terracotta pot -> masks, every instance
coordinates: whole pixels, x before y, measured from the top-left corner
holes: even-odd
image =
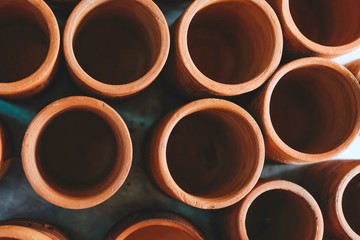
[[[360,19],[360,2],[351,0],[338,1],[316,0],[266,0],[271,4],[278,16],[281,23],[285,41],[285,47],[290,54],[305,56],[313,56],[332,57],[344,54],[353,50],[360,46],[360,29],[359,25]]]
[[[14,219],[12,220],[8,220],[0,222],[0,227],[1,225],[14,226],[19,226],[34,230],[45,235],[49,237],[53,240],[68,240],[69,238],[63,233],[60,230],[53,226],[36,220],[18,219]]]
[[[153,82],[163,68],[169,52],[170,40],[169,32],[165,17],[153,1],[149,0],[139,0],[135,1],[127,0],[120,1],[114,0],[83,0],[76,7],[68,19],[64,33],[64,53],[71,74],[79,85],[86,90],[94,94],[110,98],[119,98],[133,95],[143,90]]]
[[[155,180],[162,190],[174,198],[194,207],[206,209],[215,209],[227,207],[239,201],[249,192],[256,183],[260,175],[264,162],[264,145],[261,131],[253,118],[242,108],[228,101],[216,99],[203,99],[188,104],[168,114],[158,126],[150,143],[150,169]]]
[[[124,122],[115,110],[102,101],[87,97],[67,97],[57,101],[44,108],[34,119],[27,130],[24,138],[22,152],[23,167],[27,178],[36,192],[47,201],[63,208],[80,209],[91,207],[103,202],[113,195],[122,185],[130,169],[132,158],[132,145],[128,130]]]
[[[276,69],[281,59],[283,45],[281,27],[273,10],[265,1],[257,0],[197,0],[192,3],[174,26],[174,42],[172,56],[169,65],[169,80],[174,87],[192,97],[202,97],[211,95],[218,96],[234,96],[254,90],[264,83]]]
[[[322,214],[318,205],[312,196],[303,188],[293,183],[282,180],[273,180],[258,183],[254,189],[237,205],[232,208],[228,220],[228,231],[231,239],[284,239],[301,240],[305,239],[310,240],[321,240],[323,236],[323,231],[324,227]]]
[[[354,75],[358,80],[360,83],[360,59],[359,59],[357,60],[356,60],[352,62],[347,64],[346,66]]]
[[[33,239],[40,240],[53,240],[48,236],[38,231],[25,227],[21,226],[7,225],[2,225],[4,226],[0,226],[0,239],[9,240],[35,240]]]
[[[203,240],[205,239],[199,231],[189,222],[181,217],[173,214],[167,213],[155,213],[153,214],[138,214],[134,215],[125,222],[117,226],[110,232],[106,238],[106,240],[140,240],[144,239],[149,240],[165,240],[169,239],[174,240]]]
[[[49,83],[56,69],[60,43],[60,35],[58,25],[55,17],[50,8],[43,1],[33,0],[2,0],[0,3],[0,45],[2,49],[0,56],[0,97],[11,98],[22,98],[31,96],[43,90]]]
[[[300,164],[321,161],[329,158],[343,151],[356,137],[360,124],[360,91],[356,79],[346,68],[326,59],[316,58],[304,58],[287,63],[275,73],[261,92],[252,103],[251,110],[263,131],[266,149],[266,156],[273,160],[285,163]]]
[[[11,161],[12,154],[10,145],[8,137],[5,129],[3,124],[1,120],[0,121],[0,178],[1,180],[4,176],[10,165]]]
[[[330,161],[318,164],[312,165],[305,174],[303,178],[303,184],[313,195],[318,202],[324,215],[325,223],[325,230],[327,235],[334,237],[337,239],[360,239],[360,170],[360,160],[348,161],[340,160],[342,161]]]

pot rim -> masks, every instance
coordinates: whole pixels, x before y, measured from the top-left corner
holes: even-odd
[[[328,46],[317,43],[313,41],[308,38],[300,31],[295,22],[291,14],[289,0],[281,0],[280,6],[281,12],[281,16],[284,27],[290,33],[292,38],[296,39],[297,42],[304,48],[309,50],[313,53],[317,53],[317,56],[328,57],[338,56],[344,54],[353,50],[360,46],[360,37],[350,43],[337,46]]]
[[[196,80],[195,84],[199,85],[200,88],[204,88],[220,96],[230,96],[239,95],[243,93],[249,92],[261,86],[274,72],[278,66],[282,57],[283,45],[283,36],[280,23],[275,12],[266,1],[256,0],[246,0],[255,5],[266,15],[273,29],[272,29],[274,36],[274,41],[273,56],[268,65],[261,73],[245,82],[236,84],[227,84],[219,82],[208,77],[199,70],[193,61],[188,48],[188,30],[193,19],[198,12],[207,7],[214,4],[235,2],[239,3],[239,0],[196,0],[188,7],[180,18],[177,31],[178,33],[176,44],[176,52],[177,56],[184,65],[187,70],[188,74]]]
[[[27,240],[37,239],[40,240],[51,240],[51,238],[44,234],[35,230],[28,228],[20,226],[10,225],[4,225],[0,226],[0,238],[11,238]]]
[[[156,150],[153,154],[153,159],[157,167],[157,172],[160,176],[161,180],[166,183],[166,192],[183,202],[191,206],[204,209],[217,209],[226,207],[234,204],[242,199],[255,185],[259,178],[264,164],[265,154],[265,149],[263,137],[260,129],[256,122],[249,113],[239,106],[228,101],[214,98],[209,98],[195,101],[183,106],[176,110],[168,116],[167,121],[162,125],[158,135],[159,136],[159,140],[155,142],[156,146]],[[248,180],[246,185],[229,193],[224,196],[210,198],[197,196],[186,192],[174,180],[168,167],[166,152],[166,147],[172,131],[179,121],[193,113],[204,111],[205,110],[218,110],[230,112],[231,114],[235,114],[248,124],[258,142],[258,156],[255,160],[257,163],[252,176]]]
[[[236,218],[238,219],[237,230],[240,234],[240,237],[246,239],[248,238],[247,234],[246,225],[246,219],[248,211],[251,205],[255,199],[264,193],[274,190],[281,190],[289,192],[295,195],[305,201],[308,205],[313,213],[313,217],[316,223],[316,227],[314,227],[315,236],[315,240],[322,240],[323,235],[324,231],[324,226],[323,217],[319,206],[316,201],[309,192],[300,186],[296,184],[289,181],[283,180],[271,180],[267,181],[261,182],[256,186],[252,190],[242,201],[237,208]]]
[[[151,84],[157,78],[164,66],[168,56],[170,47],[170,34],[166,20],[162,12],[154,2],[150,0],[140,0],[132,1],[149,11],[153,16],[157,23],[160,35],[160,48],[155,62],[145,75],[134,81],[129,83],[115,85],[104,83],[95,79],[85,72],[78,62],[74,52],[73,43],[74,38],[79,26],[85,17],[99,6],[110,2],[114,2],[114,0],[99,0],[95,1],[91,0],[82,0],[75,8],[70,15],[65,25],[63,41],[65,59],[72,76],[92,92],[108,98],[119,98],[133,95],[143,90]]]
[[[357,109],[355,125],[348,137],[338,146],[331,150],[321,153],[316,153],[314,154],[301,152],[290,147],[282,140],[276,132],[271,119],[270,110],[270,106],[272,94],[277,84],[285,75],[294,70],[314,66],[325,67],[335,71],[340,74],[343,75],[349,85],[351,86],[353,98],[357,100],[356,103],[360,102],[360,97],[358,85],[356,78],[352,75],[348,69],[330,60],[316,57],[308,57],[295,60],[286,64],[277,70],[267,83],[264,89],[265,93],[260,115],[262,119],[264,130],[264,137],[271,139],[276,148],[283,152],[287,155],[292,157],[293,160],[286,160],[276,159],[279,161],[295,164],[300,164],[321,161],[329,158],[341,152],[347,148],[356,137],[358,133],[358,129],[360,128],[360,103],[355,107]]]
[[[355,232],[351,227],[346,219],[344,214],[342,205],[343,201],[343,197],[345,190],[352,179],[357,176],[360,175],[360,164],[358,164],[353,167],[348,173],[343,176],[339,184],[337,185],[335,199],[335,214],[341,227],[349,237],[349,238],[354,239],[359,239],[360,235]]]
[[[44,1],[32,0],[26,0],[26,4],[30,4],[40,12],[45,21],[48,32],[49,41],[49,45],[48,52],[45,59],[38,69],[30,75],[20,80],[8,83],[0,83],[0,96],[10,97],[14,97],[30,92],[34,91],[38,88],[40,88],[45,85],[51,75],[56,65],[57,64],[60,46],[60,33],[57,20],[54,14],[48,5]],[[16,3],[20,1],[16,1]]]
[[[92,207],[103,202],[115,194],[122,185],[127,177],[130,170],[132,159],[132,145],[129,132],[125,123],[119,114],[112,108],[104,102],[94,98],[79,96],[71,96],[55,101],[46,107],[39,113],[36,116],[30,124],[25,134],[22,150],[22,162],[26,177],[36,192],[47,201],[53,204],[64,208],[73,209],[82,209]],[[71,196],[65,192],[59,190],[47,183],[41,174],[37,164],[36,149],[39,138],[43,130],[51,120],[62,113],[74,109],[79,109],[91,111],[104,119],[113,130],[119,146],[123,150],[118,154],[114,169],[111,171],[102,185],[107,185],[100,191],[94,193],[93,189],[85,191],[79,191],[80,196]]]

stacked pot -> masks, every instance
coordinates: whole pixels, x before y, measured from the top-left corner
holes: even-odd
[[[45,200],[59,207],[70,209],[84,209],[99,205],[114,195],[123,185],[132,167],[133,147],[130,132],[123,118],[107,101],[120,101],[140,93],[148,87],[163,73],[164,82],[173,95],[186,98],[183,104],[163,116],[155,125],[146,144],[147,166],[154,183],[167,195],[189,206],[209,210],[219,209],[219,216],[226,224],[219,230],[224,239],[323,239],[324,231],[327,236],[343,239],[360,239],[359,205],[360,197],[360,160],[337,161],[329,160],[346,149],[358,135],[360,127],[360,89],[358,79],[360,63],[354,62],[346,68],[328,59],[351,51],[360,46],[360,2],[351,0],[342,1],[308,0],[304,1],[286,0],[197,0],[190,5],[169,30],[165,17],[154,1],[148,0],[82,0],[71,12],[61,37],[55,14],[45,2],[36,0],[3,0],[0,4],[0,45],[7,46],[0,58],[0,97],[10,101],[33,101],[49,85],[61,62],[60,46],[61,38],[65,64],[75,82],[88,96],[70,96],[53,101],[36,115],[28,127],[23,140],[21,154],[24,172],[33,189]],[[161,239],[204,239],[210,237],[187,220],[171,213],[160,212],[136,214],[119,224],[107,234],[107,239]],[[42,239],[68,239],[61,233],[53,236],[43,224],[24,220],[9,220],[0,225],[0,238],[28,239],[30,235]],[[296,184],[289,181],[260,179],[265,159],[285,164],[309,164],[301,181]],[[0,124],[0,178],[4,175],[11,157],[8,137]],[[65,6],[59,1],[49,1],[49,5],[57,9]],[[64,1],[67,8],[79,1]],[[241,101],[245,93],[249,100]]]

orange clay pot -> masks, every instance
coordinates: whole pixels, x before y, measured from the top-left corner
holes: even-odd
[[[350,71],[350,73],[351,71],[360,83],[360,59],[359,59],[357,60],[356,60],[352,62],[347,64],[346,66]]]
[[[108,240],[144,240],[142,239],[151,240],[203,240],[205,239],[202,235],[191,223],[184,219],[176,215],[168,213],[157,213],[153,214],[141,215],[140,214],[132,216],[125,224],[123,223],[115,227],[108,235],[105,239]]]
[[[271,159],[285,163],[299,164],[322,161],[340,153],[355,139],[360,125],[360,89],[355,78],[346,68],[326,59],[316,58],[305,58],[290,62],[279,69],[272,77],[259,95],[253,102],[251,108],[263,131],[266,149],[266,156]]]
[[[135,1],[127,0],[120,1],[116,0],[83,0],[77,6],[69,17],[65,28],[63,41],[65,57],[71,74],[78,84],[86,90],[94,94],[109,98],[119,98],[134,95],[149,86],[155,79],[163,68],[169,52],[170,40],[169,32],[165,17],[153,1],[149,0],[139,0]]]
[[[4,176],[11,162],[11,150],[10,145],[8,141],[9,140],[6,133],[4,126],[0,120],[0,178],[1,180]]]
[[[31,96],[43,90],[49,83],[56,69],[60,43],[60,35],[58,25],[55,16],[45,2],[37,0],[0,0],[0,53],[0,97],[9,98],[22,98]]]
[[[360,160],[347,161],[342,160],[338,161],[330,161],[318,164],[312,165],[305,174],[303,178],[303,184],[313,195],[318,202],[324,215],[325,223],[325,228],[326,234],[337,239],[347,239],[349,240],[360,239],[360,170]]]
[[[35,240],[33,239],[40,240],[53,240],[53,239],[45,234],[40,232],[36,230],[21,226],[7,225],[2,225],[4,226],[0,226],[0,239],[9,240]]]
[[[264,164],[264,144],[261,132],[254,119],[242,108],[228,101],[216,99],[203,99],[188,104],[167,115],[158,126],[150,143],[150,169],[155,180],[162,190],[174,198],[194,207],[205,209],[215,209],[227,207],[237,202],[245,196],[257,182]]]
[[[259,0],[198,0],[193,2],[174,26],[174,42],[172,56],[168,67],[169,75],[168,79],[175,88],[194,98],[202,97],[211,95],[216,96],[234,96],[254,90],[264,83],[276,69],[281,59],[283,45],[281,27],[275,13],[265,1]]]
[[[45,235],[49,237],[53,240],[68,240],[69,238],[63,233],[58,229],[51,225],[35,220],[18,219],[14,219],[12,220],[7,220],[0,222],[0,228],[2,226],[1,225],[14,226],[19,226],[34,230]]]
[[[88,208],[100,204],[112,196],[122,185],[130,169],[132,158],[132,145],[128,130],[124,122],[115,110],[102,101],[87,97],[69,97],[57,101],[44,108],[35,118],[30,125],[24,137],[22,152],[23,167],[27,178],[36,192],[47,201],[63,208],[76,209]]]
[[[258,183],[254,189],[237,205],[232,208],[228,220],[228,232],[231,240],[246,239],[268,240],[271,239],[314,240],[322,240],[324,227],[322,214],[318,205],[312,196],[303,188],[293,183],[282,180],[273,180]]]
[[[353,50],[360,46],[360,1],[346,0],[337,1],[319,0],[267,0],[272,6],[276,12],[281,23],[285,41],[285,47],[290,54],[305,56],[313,56],[332,57],[344,54]]]

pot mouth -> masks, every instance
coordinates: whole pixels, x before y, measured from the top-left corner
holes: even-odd
[[[296,7],[291,5],[298,2],[291,0],[283,0],[280,7],[283,15],[283,20],[286,30],[290,31],[291,35],[296,39],[305,51],[310,51],[317,56],[321,56],[326,57],[336,56],[344,54],[353,50],[360,46],[360,31],[357,32],[357,37],[350,41],[350,40],[344,42],[340,44],[327,44],[325,43],[323,44],[317,41],[310,39],[313,37],[310,37],[299,28],[298,20],[295,19],[293,14],[295,9],[305,9],[310,6],[304,6],[308,3],[306,2],[297,1],[303,3],[303,6],[295,8]],[[345,15],[342,17],[348,20],[341,20],[345,23],[349,23],[348,15],[349,13],[349,9],[344,11]],[[337,13],[347,5],[346,3],[339,3],[345,6],[340,6],[332,7],[336,8],[335,12]],[[313,16],[308,12],[306,15],[304,14],[299,15],[299,17],[303,16],[307,16],[308,20]],[[357,14],[358,10],[355,8],[350,11],[353,11],[353,14]],[[312,33],[308,31],[308,34],[312,35],[317,32],[313,29]],[[322,20],[326,22],[329,21],[329,17],[331,18],[334,16],[328,16],[327,20]],[[351,25],[353,30],[360,27]],[[342,38],[347,35],[342,33],[342,36],[336,38]],[[304,24],[304,28],[309,26],[309,24]],[[317,4],[318,0],[317,2],[311,2],[309,3]],[[336,29],[342,28],[339,25]],[[321,36],[319,30],[318,32],[319,36]],[[311,23],[310,26],[315,27]],[[335,28],[337,26],[331,26]],[[292,4],[289,2],[294,2]]]
[[[314,198],[304,189],[298,185],[284,180],[272,180],[270,181],[259,182],[257,186],[242,200],[237,209],[237,221],[238,231],[240,238],[251,238],[253,234],[259,234],[263,233],[264,229],[260,232],[256,232],[254,227],[259,224],[264,228],[272,226],[272,224],[279,224],[283,221],[288,225],[293,215],[289,216],[289,219],[280,219],[281,215],[282,214],[288,214],[288,211],[282,212],[284,213],[275,212],[276,207],[283,208],[288,207],[288,204],[279,204],[276,202],[277,198],[291,199],[296,206],[302,206],[302,209],[295,210],[295,205],[287,210],[294,211],[301,219],[305,223],[312,221],[312,224],[308,224],[312,229],[305,231],[301,227],[301,232],[307,234],[308,239],[322,240],[324,228],[323,219],[320,208]],[[254,214],[259,208],[265,211],[270,216],[263,222],[256,222],[256,218],[260,215]],[[294,229],[285,229],[281,225],[277,230],[284,231],[290,231]],[[266,236],[269,238],[262,238],[258,236],[258,239],[272,239],[271,236]],[[270,199],[274,200],[277,204],[271,204]],[[272,234],[274,230],[269,228],[270,234]],[[299,224],[298,226],[302,227],[306,224]],[[278,217],[279,219],[275,219],[272,217]],[[297,226],[296,222],[293,227]],[[288,235],[292,233],[284,233]],[[286,235],[284,239],[288,239]]]
[[[163,235],[173,238],[181,240],[201,240],[203,239],[199,233],[191,226],[189,226],[183,223],[180,223],[175,220],[168,219],[164,218],[155,218],[151,219],[148,219],[140,221],[126,228],[113,239],[120,239],[129,240],[142,239],[146,236],[154,240],[160,235],[165,236]],[[155,238],[151,238],[151,237],[155,236]]]
[[[31,238],[41,240],[51,240],[51,238],[44,234],[35,230],[27,228],[27,227],[11,225],[4,225],[0,226],[0,239],[19,239],[30,240]]]
[[[10,8],[2,16],[0,21],[12,21],[11,23],[4,25],[9,31],[13,28],[24,28],[24,24],[27,24],[25,29],[19,30],[18,32],[24,35],[10,42],[21,41],[25,36],[34,38],[38,36],[43,34],[44,39],[32,39],[33,43],[39,48],[37,52],[41,55],[36,55],[37,60],[31,60],[31,64],[40,63],[32,69],[27,69],[26,73],[10,80],[8,79],[4,82],[0,82],[0,95],[5,96],[18,96],[24,94],[33,94],[30,92],[35,92],[35,89],[45,84],[48,80],[57,62],[60,45],[60,34],[57,21],[53,13],[46,3],[42,1],[32,0],[22,1],[14,0],[12,1],[2,1],[0,4],[0,8]],[[21,21],[15,22],[11,16],[20,16]],[[45,46],[43,57],[40,53]],[[29,33],[29,31],[38,31],[39,33]],[[16,49],[21,49],[18,45]],[[16,74],[20,74],[18,70]],[[26,68],[29,68],[27,63]],[[34,51],[34,45],[32,49]],[[18,57],[17,60],[19,65]]]
[[[351,195],[351,190],[359,192],[360,184],[360,165],[357,165],[349,171],[342,179],[340,183],[336,192],[336,199],[339,200],[335,202],[335,209],[339,224],[348,236],[348,237],[352,239],[356,239],[360,237],[359,226],[356,226],[355,220],[357,216],[353,219],[354,215],[352,215],[358,213],[358,209],[354,209],[346,205],[351,201],[355,201],[355,208],[358,203],[354,200],[357,195]],[[355,226],[358,229],[354,229]]]
[[[122,185],[130,170],[132,155],[132,147],[129,133],[125,123],[116,111],[102,101],[87,97],[67,97],[51,104],[42,110],[31,123],[24,138],[22,154],[24,171],[31,185],[38,194],[51,203],[65,208],[76,209],[88,208],[99,204],[111,197]],[[101,138],[103,130],[112,132],[115,142],[111,144],[114,148],[107,149],[111,154],[107,154],[111,162],[103,166],[94,167],[99,156],[91,149],[95,149],[93,145],[94,141]],[[57,140],[50,144],[47,135],[57,134],[61,138],[62,134],[69,135],[67,132],[73,133],[73,129],[79,129],[80,138],[78,140],[75,131],[72,139],[68,138]],[[89,136],[87,132],[89,127],[94,126],[92,120],[97,124],[101,121],[108,126],[99,130],[94,128],[89,135],[97,135],[96,139],[91,137],[90,142],[83,137]],[[77,124],[65,125],[61,131],[57,130],[56,126],[71,120],[75,117],[81,120],[85,115],[88,123],[81,121]],[[49,163],[47,159],[54,154],[53,149],[56,154],[54,159],[59,161]],[[78,175],[72,169],[80,169]],[[73,174],[64,174],[65,170]],[[91,114],[95,119],[88,118]],[[67,113],[76,114],[66,116]],[[84,129],[81,125],[87,126]],[[81,139],[86,140],[85,144]],[[57,141],[61,146],[56,145]],[[69,163],[68,159],[73,159]],[[85,146],[88,143],[92,145]],[[42,148],[48,146],[50,148]]]
[[[126,97],[138,93],[150,85],[160,73],[166,62],[170,46],[170,36],[164,15],[154,2],[149,0],[129,1],[100,0],[98,1],[86,0],[79,3],[70,16],[66,24],[64,32],[64,52],[67,63],[74,78],[79,81],[79,84],[87,88],[92,92],[105,97],[114,98]],[[92,59],[87,53],[90,49],[96,53],[97,59]],[[117,51],[111,51],[105,47],[112,44],[117,47]],[[109,64],[101,66],[94,65],[99,59]],[[120,65],[116,67],[114,64],[119,61],[128,68],[120,69]],[[113,43],[116,36],[119,41],[124,41],[123,45]],[[117,71],[115,77],[111,77],[110,69],[113,73],[115,68]],[[102,30],[106,32],[101,33],[101,38],[97,37]],[[139,11],[142,14],[134,14],[135,10]],[[90,34],[90,40],[86,38],[86,34]],[[93,29],[101,31],[98,33],[94,32]],[[129,25],[132,25],[132,30],[130,31]],[[90,68],[86,66],[92,66],[91,64],[95,66]],[[119,28],[116,24],[123,26]],[[104,43],[104,39],[109,42]]]
[[[288,156],[278,161],[290,162],[299,164],[325,160],[330,158],[344,150],[352,141],[357,135],[360,124],[359,88],[358,88],[355,77],[344,67],[336,63],[329,60],[313,57],[295,60],[289,63],[280,68],[271,78],[265,88],[264,107],[261,114],[264,128],[267,133],[266,137],[271,138],[273,142],[280,151],[284,152]],[[307,143],[311,140],[318,142],[323,141],[324,143],[317,148],[311,149],[302,144],[297,137],[296,131],[303,129],[296,125],[300,120],[293,121],[293,126],[286,130],[279,128],[279,118],[288,123],[288,119],[279,115],[280,110],[276,112],[276,107],[283,110],[294,111],[303,104],[305,108],[298,113],[293,112],[293,114],[303,114],[306,107],[314,116],[314,122],[308,125],[312,125],[311,138],[306,140]],[[279,94],[289,92],[284,90],[290,87],[297,93],[301,89],[308,93],[312,100],[307,103],[301,96],[296,100],[296,95],[282,96]],[[336,142],[328,143],[324,140],[326,136],[333,136],[336,135]],[[308,82],[293,80],[306,73]],[[323,77],[319,77],[319,71],[333,79],[332,83],[328,81]],[[331,128],[331,126],[343,126],[341,138],[339,132]],[[285,105],[289,103],[288,98],[294,102],[295,110],[290,107]],[[341,96],[337,96],[338,92],[339,88],[343,89]],[[339,120],[343,117],[346,124],[340,123]],[[313,85],[312,90],[307,86],[307,82]],[[286,102],[279,107],[274,103]],[[287,132],[292,132],[293,136],[285,136]],[[318,78],[316,82],[311,80],[314,76]],[[345,99],[341,103],[334,101],[340,99]],[[337,119],[334,114],[338,114]],[[328,104],[330,101],[332,105]]]
[[[178,60],[186,74],[191,77],[198,86],[209,91],[213,94],[221,96],[230,96],[239,95],[253,90],[257,88],[261,85],[269,78],[279,65],[282,53],[283,43],[281,27],[277,17],[275,13],[269,5],[264,1],[251,0],[247,1],[225,0],[200,0],[193,2],[180,19],[177,30],[177,34],[176,53]],[[245,28],[252,28],[257,25],[262,26],[266,25],[268,29],[260,28],[259,32],[253,32],[254,36],[248,36],[249,44],[254,44],[251,38],[261,39],[258,46],[248,47],[245,44],[241,45],[242,40],[237,43],[232,45],[240,51],[232,51],[235,49],[226,49],[220,52],[226,52],[230,53],[239,52],[238,56],[233,56],[241,59],[243,64],[239,65],[234,65],[233,69],[243,68],[243,65],[247,67],[230,75],[228,69],[231,64],[224,64],[218,59],[222,56],[213,57],[216,55],[214,51],[226,45],[214,42],[214,46],[209,46],[205,49],[209,40],[200,41],[208,34],[214,35],[210,39],[216,39],[224,43],[227,35],[222,32],[229,27],[229,32],[237,38],[237,33],[231,30],[228,24],[216,17],[219,12],[217,8],[226,10],[230,13],[224,15],[224,18],[234,17],[235,19],[239,19],[239,24],[243,24]],[[247,10],[250,16],[254,18],[251,22],[236,11],[241,8]],[[252,66],[247,66],[250,61],[249,58],[255,58],[262,63],[255,70]],[[215,66],[224,65],[218,72],[212,72],[207,68],[212,64]],[[247,60],[241,55],[241,51],[250,52]],[[265,38],[271,42],[271,46],[265,46],[262,40]],[[220,26],[218,30],[210,29],[209,26],[213,26],[221,24],[225,26]],[[260,53],[255,51],[255,49],[260,48],[263,54],[262,58],[258,57]],[[206,33],[194,35],[198,32],[197,28]],[[212,56],[214,61],[217,60],[217,63],[211,62]],[[246,78],[240,77],[247,74]],[[223,69],[224,74],[220,74]],[[200,55],[199,59],[195,56]],[[243,28],[237,28],[238,31]]]
[[[192,102],[182,107],[171,114],[161,129],[158,146],[163,146],[167,150],[159,149],[155,156],[158,163],[160,177],[166,186],[166,191],[172,196],[194,207],[206,209],[215,209],[227,207],[237,202],[245,196],[258,181],[264,162],[264,144],[261,132],[254,119],[242,108],[228,101],[216,99],[205,99]],[[224,125],[225,139],[213,139],[207,132],[217,133],[211,127],[217,128],[216,124]],[[203,116],[208,117],[207,122],[212,122],[211,117],[215,120],[214,125],[205,126],[197,125],[191,126],[191,122],[196,122],[198,116],[202,122]],[[234,145],[230,148],[231,155],[217,151],[218,144],[223,145],[229,143]],[[200,182],[197,188],[189,187],[186,179],[192,179],[191,182]],[[188,145],[186,140],[188,138],[197,143]],[[183,152],[184,158],[176,157],[178,152]],[[197,128],[204,130],[202,135],[197,134]],[[241,154],[243,159],[238,159],[237,154]],[[186,126],[189,122],[186,118],[190,119],[190,127]],[[218,179],[226,178],[221,183]],[[186,122],[182,127],[180,122]],[[254,151],[247,151],[248,147]],[[189,165],[185,162],[189,159]],[[225,127],[227,123],[230,127]],[[192,115],[196,117],[191,119]],[[200,135],[199,142],[197,139]]]

